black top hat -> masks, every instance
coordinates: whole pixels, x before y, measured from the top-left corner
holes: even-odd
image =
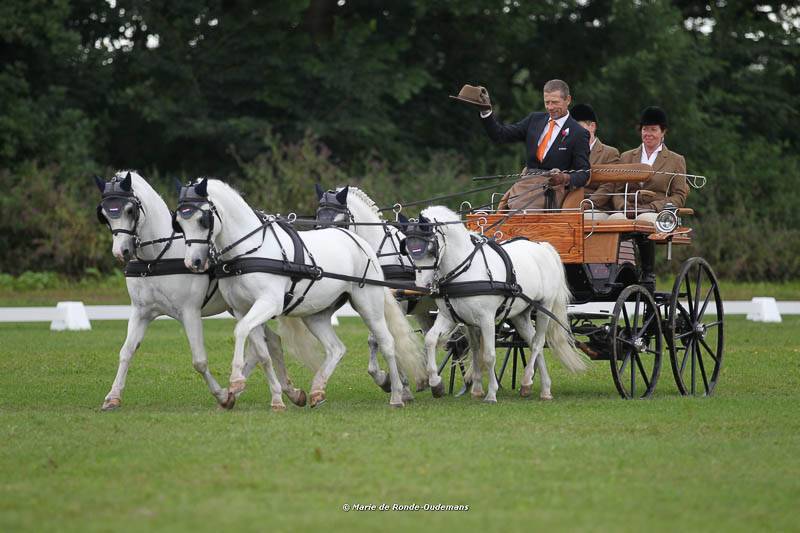
[[[586,104],[575,104],[570,111],[571,116],[574,120],[579,122],[583,121],[588,122],[597,122],[596,115],[592,107]]]
[[[653,106],[643,109],[640,121],[640,127],[650,125],[659,125],[662,129],[666,129],[668,126],[667,116],[664,110],[659,107]]]

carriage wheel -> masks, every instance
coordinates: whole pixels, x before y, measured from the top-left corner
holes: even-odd
[[[723,359],[723,332],[724,312],[717,279],[712,269],[704,259],[697,257],[688,259],[683,265],[674,283],[669,309],[667,339],[670,352],[671,364],[677,387],[682,395],[711,395],[716,386]]]
[[[613,379],[619,393],[624,399],[649,398],[654,390],[660,373],[662,349],[662,335],[659,309],[650,293],[640,285],[631,285],[622,291],[616,302],[612,319],[610,337],[612,344],[610,366]]]

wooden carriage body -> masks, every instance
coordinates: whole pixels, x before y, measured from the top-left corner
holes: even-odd
[[[605,300],[613,301],[625,286],[640,282],[640,270],[634,238],[648,238],[659,244],[672,244],[683,245],[691,243],[691,229],[681,226],[669,234],[658,234],[653,223],[633,219],[617,220],[613,219],[599,220],[584,215],[584,210],[592,206],[584,200],[583,188],[569,192],[561,209],[552,210],[527,210],[509,215],[503,211],[467,214],[467,225],[471,230],[481,233],[489,227],[487,235],[501,242],[516,237],[524,237],[530,240],[550,243],[557,251],[566,267],[568,278],[576,301]],[[605,172],[603,166],[592,168],[591,181],[596,183],[617,182],[637,182],[646,179],[652,171],[648,165],[613,165],[613,170]],[[681,209],[681,215],[691,215],[691,209]]]

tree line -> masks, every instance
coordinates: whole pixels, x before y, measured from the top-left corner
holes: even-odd
[[[546,80],[559,77],[571,85],[574,101],[592,104],[598,115],[600,139],[625,151],[640,143],[636,127],[642,107],[659,104],[670,116],[667,146],[685,156],[689,172],[710,177],[705,189],[691,192],[688,205],[697,209],[695,246],[683,252],[703,255],[727,278],[784,280],[800,277],[800,232],[792,222],[794,188],[800,168],[798,123],[800,9],[785,2],[658,0],[568,0],[561,2],[524,2],[520,0],[398,1],[319,0],[268,2],[218,0],[122,1],[55,0],[47,3],[5,0],[0,9],[0,271],[57,270],[79,276],[86,268],[112,269],[107,236],[94,222],[91,176],[136,167],[169,197],[171,179],[211,174],[231,181],[255,203],[271,210],[309,212],[314,204],[313,185],[360,184],[381,204],[467,189],[473,175],[517,172],[525,159],[522,146],[496,147],[485,137],[475,111],[448,100],[465,82],[487,86],[501,120],[512,121],[542,107],[541,87]]]

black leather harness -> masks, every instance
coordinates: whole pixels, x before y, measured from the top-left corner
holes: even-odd
[[[506,319],[516,298],[520,297],[532,305],[536,303],[523,294],[520,286],[517,282],[512,261],[503,247],[494,240],[471,235],[474,248],[468,257],[438,283],[438,290],[435,296],[443,298],[446,306],[451,315],[456,321],[464,323],[463,319],[457,314],[450,299],[486,295],[497,295],[505,297],[495,314],[501,323]],[[452,281],[469,269],[475,257],[479,252],[482,257],[490,280],[482,280],[459,282]],[[494,281],[483,246],[487,246],[492,250],[497,253],[503,262],[506,273],[506,281]]]

